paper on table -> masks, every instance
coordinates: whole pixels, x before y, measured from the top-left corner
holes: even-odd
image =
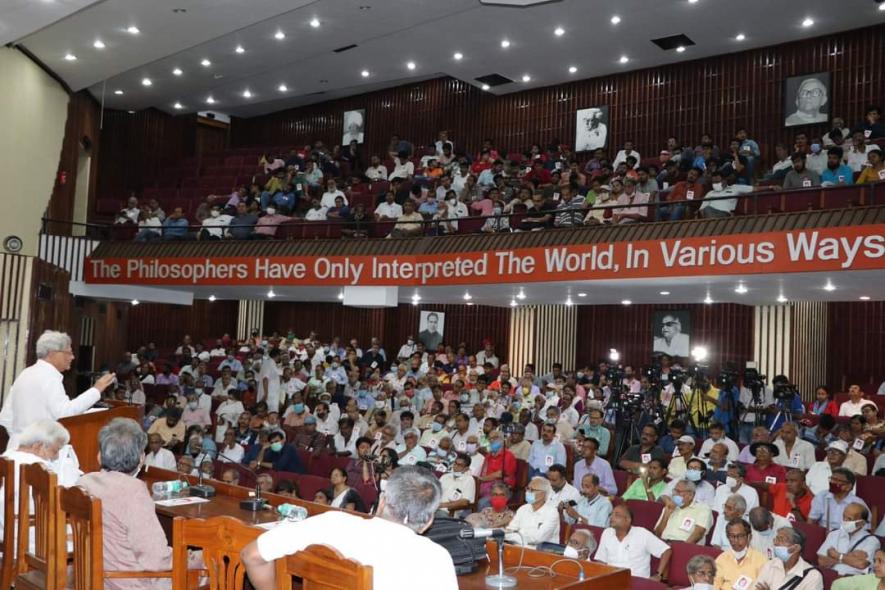
[[[181,498],[177,498],[157,501],[154,503],[161,506],[170,507],[181,506],[202,503],[209,502],[209,500],[205,498],[193,497],[185,497]]]
[[[92,413],[107,411],[111,408],[109,408],[93,407],[88,409],[84,412],[85,414]]]
[[[272,522],[266,522],[255,525],[266,530],[270,530],[274,528],[284,521],[270,521]]]

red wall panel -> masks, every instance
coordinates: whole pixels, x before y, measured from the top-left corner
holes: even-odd
[[[588,365],[595,366],[598,361],[608,357],[610,348],[616,348],[621,354],[622,362],[645,367],[651,363],[654,313],[659,310],[688,310],[691,314],[691,346],[705,345],[710,353],[709,363],[713,368],[731,364],[740,369],[753,355],[753,326],[754,310],[752,306],[733,304],[694,305],[662,304],[658,305],[617,305],[581,306],[578,310],[578,329],[577,360],[579,366]]]
[[[846,391],[849,385],[855,383],[864,386],[867,394],[875,394],[879,384],[885,380],[885,301],[871,301],[869,302],[846,302],[830,303],[828,307],[828,326],[829,334],[828,361],[829,385],[839,391]]]
[[[367,109],[366,148],[370,154],[383,152],[392,133],[396,133],[420,146],[432,142],[440,129],[448,129],[455,144],[474,152],[484,137],[493,138],[498,147],[521,151],[534,142],[573,141],[576,109],[597,105],[610,105],[610,148],[630,138],[643,156],[656,156],[670,133],[696,143],[703,132],[710,132],[719,146],[726,146],[737,126],[746,126],[767,154],[773,154],[774,143],[791,140],[798,128],[783,128],[783,82],[786,77],[822,71],[832,72],[832,114],[844,117],[849,125],[860,119],[867,104],[880,101],[885,93],[885,70],[880,65],[885,46],[885,24],[872,27],[808,40],[519,92],[497,97],[453,78],[441,78],[246,119],[234,118],[231,129],[231,145],[302,145],[317,138],[332,146],[341,140],[343,111],[359,108]],[[824,134],[826,125],[804,129],[815,134]]]
[[[238,300],[221,300],[213,302],[206,300],[194,300],[193,306],[187,306],[153,303],[142,303],[136,307],[129,306],[127,328],[127,343],[131,352],[150,341],[154,341],[158,348],[174,347],[180,343],[184,334],[190,334],[196,343],[208,338],[219,338],[225,333],[229,333],[232,337],[236,337],[238,313]]]

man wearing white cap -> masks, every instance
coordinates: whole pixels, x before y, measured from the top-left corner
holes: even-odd
[[[684,435],[676,440],[676,449],[673,457],[669,464],[668,471],[672,479],[679,479],[683,477],[686,471],[688,461],[695,457],[694,451],[695,445],[695,440],[692,436]]]
[[[809,489],[816,495],[829,489],[829,480],[832,473],[832,469],[842,466],[848,453],[848,445],[843,441],[836,441],[830,443],[826,450],[827,455],[825,460],[815,462],[809,470],[806,476],[806,483]]]

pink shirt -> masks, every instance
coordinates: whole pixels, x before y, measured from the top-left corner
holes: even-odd
[[[643,217],[647,217],[647,206],[640,206],[648,203],[650,195],[637,192],[633,192],[632,199],[626,193],[622,193],[617,200],[618,206],[631,205],[626,207],[620,207],[614,211],[617,215],[637,214]],[[622,219],[621,223],[633,222],[637,221],[632,219],[626,220]]]
[[[481,200],[471,203],[470,207],[472,210],[479,211],[481,216],[485,217],[492,216],[494,208],[494,202],[490,199],[486,198]]]
[[[292,218],[279,214],[272,215],[265,215],[259,218],[254,229],[254,233],[271,236],[275,236],[277,226],[286,221],[290,220]]]

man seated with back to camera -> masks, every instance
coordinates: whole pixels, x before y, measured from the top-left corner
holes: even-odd
[[[431,526],[440,503],[441,491],[439,482],[428,470],[415,466],[403,466],[393,472],[380,496],[376,516],[367,519],[339,511],[331,511],[300,521],[285,521],[245,547],[241,554],[250,581],[256,590],[272,590],[276,588],[275,560],[291,555],[313,544],[327,545],[341,553],[343,557],[373,568],[373,586],[387,590],[415,589],[417,583],[423,589],[456,590],[458,585],[451,557],[446,549],[421,535]]]

